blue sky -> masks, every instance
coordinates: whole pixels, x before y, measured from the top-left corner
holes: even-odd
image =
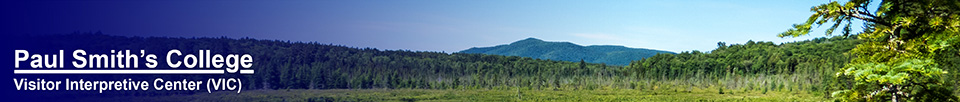
[[[695,50],[708,51],[716,48],[716,42],[743,43],[748,40],[782,42],[803,40],[824,36],[822,30],[816,30],[811,35],[798,38],[779,38],[775,35],[786,30],[793,24],[803,22],[811,14],[810,7],[827,2],[810,0],[732,0],[728,1],[706,0],[592,1],[528,0],[418,0],[372,1],[357,0],[341,1],[330,0],[310,1],[182,1],[32,1],[11,3],[18,6],[8,10],[15,15],[6,21],[16,25],[14,33],[47,34],[81,31],[102,31],[107,34],[131,36],[212,37],[224,36],[237,38],[241,37],[327,43],[357,47],[370,47],[384,49],[405,49],[409,50],[454,52],[472,47],[481,47],[505,44],[530,37],[551,41],[565,41],[585,45],[621,45],[629,47],[657,49],[679,52]]]

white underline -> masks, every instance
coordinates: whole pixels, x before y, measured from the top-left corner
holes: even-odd
[[[253,74],[254,72],[254,70],[240,70],[239,72],[242,74]]]
[[[14,74],[225,74],[225,70],[219,70],[14,70]],[[239,72],[242,74],[252,74],[255,72],[252,70],[240,70]]]

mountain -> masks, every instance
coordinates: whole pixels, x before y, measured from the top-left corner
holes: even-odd
[[[591,63],[604,63],[614,65],[627,65],[632,61],[653,56],[659,53],[663,53],[676,54],[672,52],[639,48],[630,48],[622,46],[612,45],[599,45],[583,46],[567,42],[551,42],[545,41],[535,38],[529,38],[517,41],[509,44],[490,47],[475,47],[458,52],[461,53],[473,53],[510,56],[516,56],[555,60],[570,61],[576,62],[581,60]]]

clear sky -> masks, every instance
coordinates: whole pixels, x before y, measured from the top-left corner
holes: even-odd
[[[817,30],[809,36],[798,38],[779,38],[775,35],[786,30],[793,24],[802,22],[811,15],[810,7],[827,2],[814,0],[701,0],[593,1],[575,0],[571,1],[551,0],[406,0],[384,1],[349,0],[285,1],[208,1],[196,0],[152,1],[33,1],[7,3],[15,6],[7,10],[14,19],[7,19],[8,24],[16,24],[12,33],[46,34],[94,31],[102,31],[107,34],[130,36],[213,37],[225,36],[234,38],[245,37],[326,43],[356,47],[369,47],[383,49],[405,49],[409,50],[454,52],[473,47],[483,47],[504,44],[530,37],[551,41],[566,41],[584,45],[621,45],[629,47],[657,49],[679,52],[695,50],[708,51],[716,48],[716,42],[743,43],[749,40],[759,41],[788,42],[825,36],[821,30]]]

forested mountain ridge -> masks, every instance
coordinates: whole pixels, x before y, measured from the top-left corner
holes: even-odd
[[[526,39],[517,41],[509,44],[490,47],[475,47],[458,52],[461,53],[475,53],[496,55],[528,57],[542,59],[546,59],[566,61],[576,62],[582,60],[591,63],[602,63],[614,65],[627,65],[631,61],[649,57],[661,53],[676,54],[672,52],[639,48],[630,48],[622,46],[610,45],[597,45],[583,46],[567,42],[549,42],[534,38],[528,38]]]

